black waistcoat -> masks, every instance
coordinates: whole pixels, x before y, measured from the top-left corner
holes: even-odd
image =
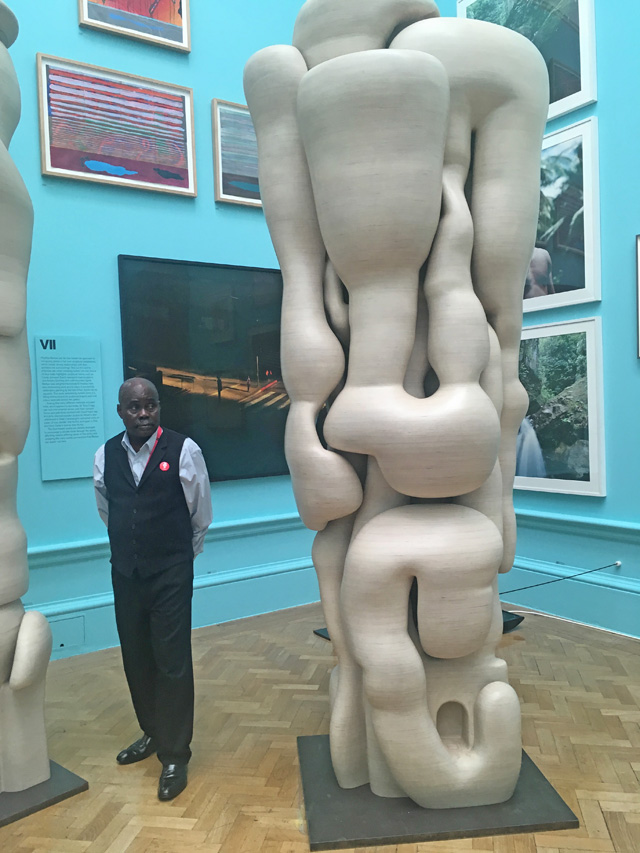
[[[109,503],[108,531],[111,548],[111,562],[115,570],[129,576],[136,570],[141,577],[147,577],[180,563],[188,563],[193,560],[192,531],[190,515],[179,476],[179,460],[185,437],[169,429],[164,429],[137,488],[131,471],[126,451],[122,444],[123,432],[106,442],[104,477]]]

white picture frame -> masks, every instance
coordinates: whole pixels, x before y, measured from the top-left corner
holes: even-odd
[[[253,207],[262,207],[258,179],[258,150],[256,134],[247,105],[217,99],[212,99],[212,121],[214,158],[215,202],[224,202]]]
[[[578,31],[573,40],[577,42],[572,49],[571,40],[560,29],[567,29],[569,34],[576,29],[575,21],[565,17],[559,23],[559,36],[555,46],[563,45],[567,55],[555,56],[555,49],[545,50],[545,45],[537,44],[544,56],[550,73],[551,100],[548,118],[553,119],[589,104],[594,103],[597,99],[596,55],[595,40],[595,15],[594,0],[569,0],[575,4]],[[485,0],[457,0],[457,17],[473,17],[467,13],[469,8],[478,2],[485,2]],[[512,5],[520,0],[494,0],[495,5],[504,8],[509,1]],[[575,53],[575,45],[579,51],[579,61],[577,69],[571,53]],[[562,96],[562,91],[569,91],[566,95]]]
[[[599,317],[526,327],[523,331],[520,358],[520,376],[530,396],[529,411],[519,432],[517,445],[516,474],[514,485],[516,489],[602,497],[606,494],[601,324]],[[571,371],[570,359],[561,361],[561,377],[566,377],[567,386],[532,413],[532,407],[537,403],[531,392],[532,382],[527,380],[523,366],[526,356],[526,341],[547,340],[568,335],[579,335],[572,344],[579,353],[574,362],[574,375]],[[565,444],[554,446],[552,438],[545,440],[552,419],[562,416],[565,424],[571,405],[577,421],[587,415],[587,438],[578,440],[570,447]],[[546,357],[550,359],[559,356],[548,346],[547,353],[536,350],[536,379],[541,382],[538,398],[544,387],[544,372],[540,361]],[[563,468],[583,477],[575,478],[549,475],[548,467]],[[536,449],[531,436],[532,428],[543,466],[535,476],[530,475],[537,465]],[[575,435],[581,431],[578,423]]]
[[[597,118],[592,117],[544,136],[541,163],[541,204],[537,233],[537,251],[547,252],[552,285],[562,290],[528,298],[526,286],[523,307],[524,313],[562,306],[601,300],[601,265],[598,127]],[[559,193],[558,169],[563,160],[567,162],[566,189]],[[582,201],[582,226],[578,220],[577,236],[572,236],[572,210],[579,209]],[[553,208],[556,219],[549,228],[549,213],[543,210],[545,189],[549,190],[547,204]],[[580,200],[579,182],[575,179],[575,166],[581,167],[577,160],[581,160],[582,183]],[[548,182],[545,186],[545,173]],[[577,281],[579,286],[572,286]]]
[[[137,0],[140,7],[134,12],[128,11],[123,4],[110,0],[106,3],[95,0],[78,0],[80,26],[123,36],[163,47],[188,53],[191,49],[189,0],[181,0],[178,13],[174,11],[167,15],[161,4],[159,12],[152,13],[148,11],[150,4],[144,4],[141,0]]]
[[[40,125],[41,169],[43,175],[195,197],[197,192],[193,99],[192,89],[72,60],[37,54],[37,71]],[[150,148],[156,154],[155,160],[149,157]]]

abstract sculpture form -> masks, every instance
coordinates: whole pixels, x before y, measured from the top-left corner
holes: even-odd
[[[507,682],[506,664],[494,655],[503,624],[497,593],[497,572],[510,570],[515,550],[515,521],[512,503],[516,434],[526,410],[526,395],[517,377],[523,286],[533,246],[538,211],[540,150],[548,103],[547,71],[541,56],[528,40],[506,29],[474,20],[442,19],[433,0],[307,0],[298,15],[292,46],[270,46],[249,59],[245,72],[245,92],[258,137],[261,192],[267,221],[283,273],[282,366],[291,405],[285,442],[297,504],[304,523],[318,532],[313,550],[327,626],[339,661],[331,680],[330,754],[339,784],[349,789],[368,782],[380,797],[408,796],[426,808],[474,806],[506,801],[515,789],[522,757],[518,698]],[[413,583],[417,588],[417,621],[408,604]],[[316,424],[324,406],[328,411],[321,432]]]
[[[52,645],[50,628],[44,616],[37,612],[26,613],[20,599],[28,589],[26,537],[16,511],[17,459],[23,448],[29,428],[30,370],[26,331],[26,282],[31,249],[33,214],[28,192],[7,150],[20,117],[20,91],[8,50],[17,37],[18,25],[13,13],[0,1],[0,793],[22,791],[48,779],[50,774],[44,723],[44,696],[46,672]]]

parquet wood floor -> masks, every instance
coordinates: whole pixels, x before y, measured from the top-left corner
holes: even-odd
[[[303,821],[295,736],[328,731],[328,676],[334,662],[330,643],[313,635],[312,629],[325,624],[319,604],[309,606],[198,630],[194,634],[197,687],[196,730],[189,788],[173,802],[162,804],[155,799],[159,766],[155,758],[126,768],[116,765],[114,755],[137,736],[117,648],[57,662],[50,665],[47,703],[51,758],[90,781],[89,791],[0,830],[0,852],[9,853],[305,853],[309,850]],[[580,830],[360,849],[360,853],[463,853],[467,851],[509,853],[640,853],[640,642],[531,614],[515,633],[504,636],[501,651],[510,664],[510,678],[521,699],[525,749],[582,821]]]

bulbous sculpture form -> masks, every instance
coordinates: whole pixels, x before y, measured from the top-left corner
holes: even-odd
[[[6,5],[0,0],[0,793],[21,791],[45,781],[50,775],[44,721],[44,696],[46,672],[52,645],[50,628],[44,616],[36,612],[25,613],[20,598],[28,589],[26,537],[16,511],[17,458],[24,446],[29,428],[30,371],[26,332],[26,283],[31,250],[33,211],[27,190],[8,152],[8,147],[20,117],[20,91],[8,50],[17,37],[18,29],[16,18]]]
[[[291,406],[286,433],[286,452],[300,515],[307,526],[318,531],[312,550],[327,624],[339,662],[331,678],[331,755],[338,782],[345,788],[367,784],[382,797],[408,796],[426,808],[490,805],[510,799],[519,776],[521,753],[519,701],[495,652],[502,628],[496,575],[511,568],[516,545],[512,498],[517,430],[526,409],[526,395],[517,377],[523,285],[534,242],[538,210],[540,151],[548,104],[548,81],[544,60],[528,40],[506,29],[473,20],[441,18],[433,0],[307,0],[297,18],[292,45],[269,46],[250,58],[245,70],[245,91],[258,139],[261,191],[266,218],[283,273],[282,365]],[[323,406],[328,409],[321,436],[316,423]],[[417,604],[410,606],[412,586],[417,590]]]

